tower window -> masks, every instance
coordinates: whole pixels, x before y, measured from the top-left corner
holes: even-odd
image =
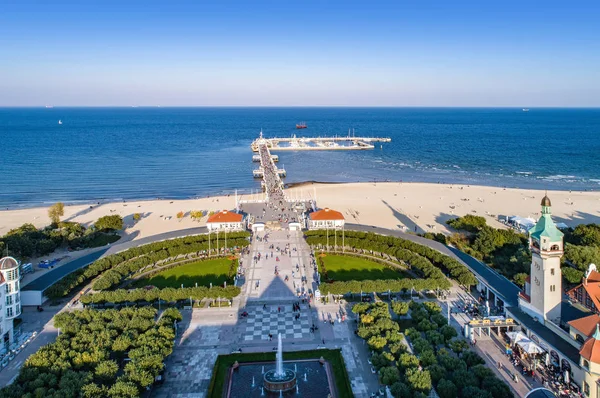
[[[555,291],[555,285],[551,285],[550,287],[550,291],[553,292]]]
[[[555,273],[554,268],[551,268],[551,275],[555,275]]]

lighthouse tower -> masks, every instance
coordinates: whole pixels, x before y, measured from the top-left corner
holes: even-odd
[[[542,322],[548,320],[558,325],[561,315],[561,309],[562,293],[560,261],[563,254],[563,234],[555,225],[551,217],[551,202],[547,195],[541,201],[542,215],[535,226],[529,230],[529,242],[532,255],[532,259],[529,286],[529,302],[526,306],[529,313],[537,318]]]

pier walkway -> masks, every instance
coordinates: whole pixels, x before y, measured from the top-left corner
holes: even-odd
[[[253,152],[260,152],[260,146],[265,145],[271,150],[275,151],[291,151],[314,150],[366,150],[374,148],[373,142],[390,142],[392,138],[384,137],[355,137],[351,136],[317,137],[298,137],[294,136],[289,138],[273,137],[275,138],[262,138],[262,132],[260,138],[251,143],[251,148]]]
[[[265,187],[268,202],[271,203],[282,202],[286,200],[283,191],[284,185],[280,177],[280,174],[271,156],[266,140],[261,138],[258,144],[258,148],[263,179]]]

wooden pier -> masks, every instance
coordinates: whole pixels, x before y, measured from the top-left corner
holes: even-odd
[[[260,155],[253,155],[252,159],[254,163],[255,162],[260,162],[261,160],[261,159]],[[279,160],[279,159],[278,155],[271,155],[271,160],[272,158],[273,162],[278,162]]]
[[[373,143],[378,142],[391,142],[391,138],[383,137],[356,137],[352,136],[316,137],[296,137],[295,135],[289,138],[263,138],[261,132],[261,137],[250,144],[253,152],[259,152],[259,144],[265,144],[270,151],[288,151],[319,150],[362,150],[375,149]]]

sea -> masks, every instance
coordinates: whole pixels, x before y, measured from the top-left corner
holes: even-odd
[[[80,203],[163,198],[179,199],[221,194],[246,193],[260,189],[260,181],[252,178],[252,170],[258,166],[252,162],[251,143],[262,131],[265,137],[317,136],[361,136],[390,137],[392,142],[376,144],[375,149],[356,151],[318,151],[276,152],[287,172],[286,184],[311,181],[328,182],[390,181],[448,183],[557,190],[600,190],[600,109],[582,109],[532,108],[528,111],[518,108],[326,108],[315,107],[267,108],[262,107],[198,108],[148,107],[113,108],[56,107],[52,108],[0,108],[0,208],[32,207],[57,202]],[[296,123],[306,122],[307,129],[297,130]]]

